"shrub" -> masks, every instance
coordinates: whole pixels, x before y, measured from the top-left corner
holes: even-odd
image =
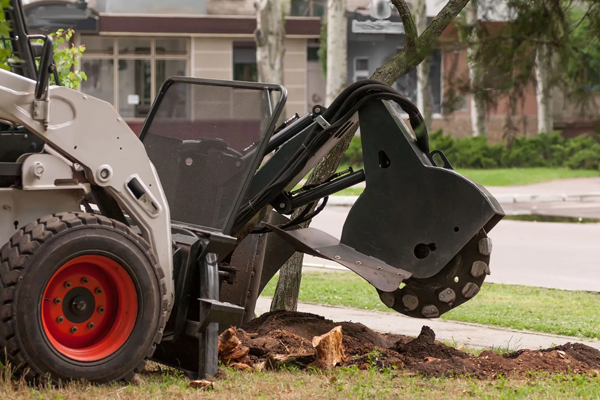
[[[522,137],[514,139],[505,145],[501,144],[490,145],[485,137],[472,137],[457,139],[443,134],[442,129],[430,134],[430,148],[440,150],[445,154],[453,166],[459,168],[474,168],[479,169],[521,167],[567,167],[573,169],[600,169],[600,139],[596,136],[583,135],[570,139],[564,139],[558,131],[551,134],[542,133],[531,138]],[[353,165],[360,165],[363,161],[360,137],[355,137],[344,157],[343,163]]]
[[[347,150],[344,154],[341,163],[345,165],[354,166],[363,166],[363,160],[362,145],[360,136],[355,136],[352,140]]]

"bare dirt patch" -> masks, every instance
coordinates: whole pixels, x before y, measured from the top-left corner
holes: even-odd
[[[284,366],[302,368],[315,365],[316,353],[311,340],[316,336],[324,335],[337,326],[342,326],[343,345],[346,356],[341,366],[357,366],[362,369],[370,367],[380,368],[395,367],[407,373],[414,373],[432,377],[449,376],[469,376],[481,378],[491,378],[501,376],[527,376],[530,372],[567,373],[587,374],[597,376],[600,369],[600,351],[579,343],[569,343],[565,345],[539,351],[525,350],[503,355],[487,350],[476,357],[435,340],[435,332],[425,325],[417,338],[376,332],[361,324],[348,322],[335,323],[318,315],[294,312],[269,312],[224,336],[230,341],[232,335],[239,338],[239,347],[236,351],[229,349],[229,354],[248,354],[238,359],[222,357],[222,361],[235,365],[240,364],[254,368],[280,368]]]

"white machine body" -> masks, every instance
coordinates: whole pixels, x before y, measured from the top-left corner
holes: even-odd
[[[124,211],[134,222],[150,245],[167,277],[167,293],[172,305],[174,287],[172,279],[172,248],[169,207],[157,174],[140,140],[109,103],[65,87],[49,86],[45,121],[39,118],[39,105],[34,96],[36,82],[18,75],[0,69],[0,119],[15,125],[22,125],[45,142],[43,152],[22,155],[18,161],[22,164],[22,185],[17,188],[0,188],[0,243],[6,243],[17,230],[40,217],[54,213],[80,211],[81,201],[90,190],[90,183],[105,188]],[[129,185],[132,180],[136,181],[136,194]]]

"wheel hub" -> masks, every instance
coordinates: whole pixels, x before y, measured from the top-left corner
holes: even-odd
[[[67,292],[62,303],[62,311],[67,321],[74,323],[83,323],[93,317],[95,305],[96,301],[91,291],[84,287],[76,287]]]
[[[83,361],[97,361],[110,355],[119,349],[127,340],[135,325],[138,308],[137,292],[131,278],[125,269],[116,261],[105,256],[95,255],[87,255],[74,258],[59,268],[49,280],[45,289],[41,306],[41,315],[44,331],[49,341],[59,353],[74,360]]]

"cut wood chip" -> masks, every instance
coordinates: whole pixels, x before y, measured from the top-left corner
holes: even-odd
[[[208,390],[209,390],[214,388],[214,384],[212,381],[206,380],[194,380],[189,383],[189,387],[193,389]]]
[[[219,335],[218,347],[219,359],[225,364],[242,360],[246,361],[246,357],[249,352],[249,348],[243,345],[237,335],[237,331],[235,327],[231,327]]]
[[[230,364],[227,365],[231,368],[232,368],[245,371],[250,371],[254,370],[254,368],[247,364],[240,362],[234,362]]]
[[[320,336],[313,337],[312,344],[316,351],[316,359],[314,365],[320,368],[330,369],[346,360],[345,350],[342,341],[343,335],[341,326],[337,326],[330,331]]]
[[[292,367],[305,368],[309,365],[314,361],[314,357],[312,354],[308,355],[302,353],[290,354],[274,354],[270,353],[267,357],[265,367],[267,369],[275,370],[286,367]]]

